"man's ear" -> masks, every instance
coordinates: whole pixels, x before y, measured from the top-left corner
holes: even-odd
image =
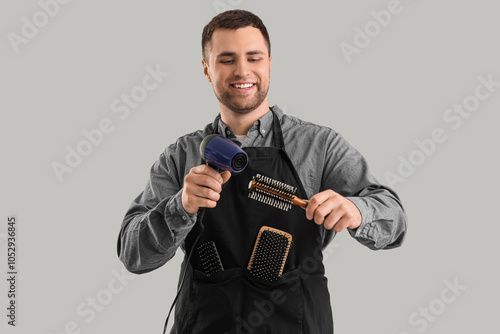
[[[204,74],[209,82],[211,82],[210,76],[208,72],[208,64],[204,61],[206,60],[202,59],[202,62]]]

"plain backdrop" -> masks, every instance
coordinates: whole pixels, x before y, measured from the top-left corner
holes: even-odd
[[[300,1],[225,0],[169,1],[71,1],[66,4],[47,0],[3,1],[0,5],[0,101],[1,115],[0,266],[7,276],[7,216],[18,216],[17,327],[7,325],[7,280],[0,280],[1,333],[160,333],[168,310],[175,295],[182,251],[160,269],[144,275],[125,274],[116,254],[116,241],[123,216],[132,200],[144,189],[151,167],[166,146],[185,133],[192,132],[213,121],[219,110],[212,88],[203,75],[201,61],[201,30],[221,9],[244,8],[260,16],[269,29],[272,46],[272,66],[269,102],[290,114],[337,130],[367,158],[373,176],[389,185],[388,172],[401,177],[394,185],[410,218],[407,237],[402,248],[386,251],[370,251],[345,233],[339,234],[327,251],[326,262],[336,333],[412,334],[417,333],[488,333],[497,327],[498,300],[500,296],[498,262],[498,198],[500,86],[479,91],[488,97],[473,103],[480,76],[500,83],[499,4],[493,1],[426,1],[422,0]],[[122,94],[138,93],[149,67],[169,74],[127,114],[112,112]],[[68,148],[77,149],[78,145],[89,153],[59,181],[52,165],[65,163]],[[95,129],[108,119],[113,130],[90,148],[81,143],[85,138],[84,131]],[[451,123],[442,117],[459,115],[449,109],[466,101],[474,110]],[[437,127],[446,139],[432,146],[428,140]],[[400,165],[411,158],[415,166],[405,169]],[[341,49],[349,44],[352,53],[347,58]],[[462,290],[449,290],[447,283],[460,285]],[[427,154],[416,144],[427,143]],[[360,34],[368,29],[370,42]]]

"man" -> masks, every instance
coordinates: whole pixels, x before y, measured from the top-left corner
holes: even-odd
[[[152,168],[147,187],[133,202],[124,219],[118,242],[118,255],[128,270],[135,273],[145,273],[161,266],[174,256],[179,245],[186,254],[183,264],[187,276],[180,278],[180,292],[172,333],[333,333],[333,320],[321,252],[337,233],[347,229],[354,238],[371,249],[389,249],[402,245],[406,229],[406,215],[396,194],[380,184],[370,175],[364,158],[335,131],[284,114],[277,106],[269,107],[267,97],[270,81],[271,51],[268,33],[262,21],[249,11],[235,10],[218,14],[204,29],[202,37],[203,71],[219,102],[220,115],[202,130],[183,136],[165,150]],[[284,267],[283,276],[274,281],[266,281],[253,276],[246,268],[259,230],[263,226],[269,226],[292,234],[293,241]],[[243,172],[231,175],[227,170],[221,173],[202,163],[198,148],[203,138],[214,133],[221,134],[239,144],[248,155],[248,166]],[[294,206],[288,213],[248,198],[248,182],[255,174],[262,174],[295,187],[299,198],[309,198],[306,210]],[[217,248],[224,270],[209,276],[203,272],[196,249],[199,245],[213,240]],[[187,254],[194,249],[192,258],[187,259]]]

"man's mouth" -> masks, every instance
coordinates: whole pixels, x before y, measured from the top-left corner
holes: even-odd
[[[241,83],[236,84],[231,84],[232,87],[239,89],[249,89],[251,88],[256,84],[252,83]]]

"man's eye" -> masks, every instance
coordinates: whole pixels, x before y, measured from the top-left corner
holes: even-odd
[[[249,60],[249,61],[254,62],[260,61],[262,59],[260,58],[252,58],[250,59]]]
[[[221,60],[220,63],[224,64],[228,64],[232,62],[232,60]]]

